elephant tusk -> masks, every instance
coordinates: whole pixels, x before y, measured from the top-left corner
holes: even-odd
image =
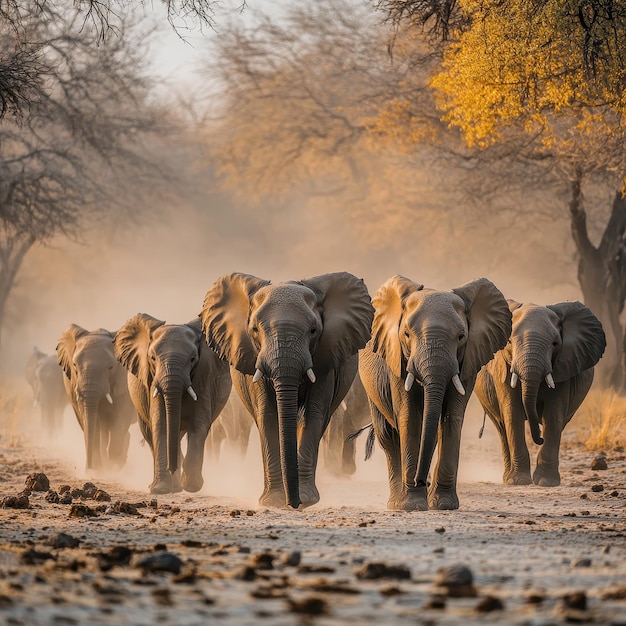
[[[106,399],[109,404],[113,404],[113,400],[110,394],[111,393],[107,393],[105,397],[106,397]]]
[[[554,389],[555,389],[555,383],[553,377],[551,373],[548,373],[546,377],[545,376],[545,381],[549,388]]]
[[[314,373],[312,368],[309,368],[306,372],[307,375],[312,384],[316,382],[316,377]]]
[[[346,400],[342,400],[341,405],[342,408],[345,412],[347,409],[347,405],[345,401]]]
[[[256,371],[253,377],[253,378],[252,382],[255,383],[259,381],[262,377],[263,375],[260,369],[256,369]]]
[[[463,386],[458,374],[455,374],[452,379],[455,388],[460,395],[464,396],[466,392]]]
[[[197,401],[198,399],[197,395],[192,386],[191,385],[187,388],[187,392],[191,397],[194,401]]]
[[[515,388],[517,385],[518,379],[518,375],[514,372],[512,372],[511,375],[511,379],[510,384],[511,388]]]
[[[410,391],[412,387],[415,380],[414,376],[410,371],[407,375],[405,382],[405,386],[404,387],[407,392]]]
[[[155,385],[153,390],[152,397],[155,398],[156,398],[159,393],[159,390],[157,386]]]

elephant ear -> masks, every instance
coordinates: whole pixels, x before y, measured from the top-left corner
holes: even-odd
[[[145,385],[149,388],[153,382],[147,353],[154,330],[166,323],[147,314],[140,313],[131,318],[117,331],[114,341],[114,349],[117,360],[129,371]]]
[[[72,362],[73,356],[76,346],[76,341],[81,337],[86,335],[90,332],[77,324],[71,324],[63,333],[60,338],[56,347],[57,359],[67,378],[71,380]]]
[[[337,368],[351,356],[357,354],[358,350],[364,347],[370,337],[374,310],[368,290],[363,280],[347,272],[338,272],[325,274],[301,281],[299,282],[314,291],[317,296],[322,315],[323,330],[319,338],[317,347],[313,356],[313,369],[317,372],[326,372]]]
[[[424,286],[402,276],[396,275],[385,282],[376,292],[373,297],[373,303],[375,310],[372,328],[372,350],[386,360],[387,364],[395,376],[401,378],[404,372],[403,356],[399,338],[399,326],[404,310],[404,302],[411,293],[422,290]]]
[[[463,356],[460,376],[461,380],[466,381],[472,379],[484,365],[492,359],[494,354],[505,347],[510,336],[512,325],[512,316],[509,305],[503,295],[492,282],[485,278],[480,278],[458,288],[451,290],[464,300],[468,324],[468,336]]]
[[[191,376],[193,378],[197,365],[200,361],[200,355],[203,349],[208,349],[204,336],[202,328],[202,322],[199,316],[193,320],[185,324],[189,328],[195,333],[196,337],[196,346],[198,353],[199,357],[195,367],[192,370]]]
[[[506,363],[510,367],[512,360],[512,351],[510,345],[507,341],[507,345],[500,351]],[[507,299],[507,303],[510,311],[512,313],[523,305],[520,303],[511,299]],[[502,379],[502,383],[506,382],[506,379],[509,373],[508,368],[504,373],[504,377]]]
[[[561,328],[562,344],[553,365],[553,377],[556,382],[562,382],[597,364],[604,352],[606,345],[605,334],[601,323],[588,307],[580,302],[563,302],[546,307],[556,313],[560,320]]]
[[[251,299],[258,290],[270,284],[270,282],[241,272],[220,277],[206,294],[200,316],[207,343],[219,356],[237,370],[245,374],[254,374],[256,367],[257,351],[248,334],[248,324],[251,304]]]

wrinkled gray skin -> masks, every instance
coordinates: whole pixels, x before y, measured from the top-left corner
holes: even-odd
[[[94,470],[119,469],[125,465],[130,440],[129,426],[136,421],[136,414],[129,397],[125,369],[116,361],[113,349],[113,333],[103,329],[89,331],[72,323],[63,333],[56,347],[58,362],[65,374],[64,379],[65,390],[84,434],[86,454],[86,468]]]
[[[353,383],[345,397],[331,417],[329,425],[322,439],[322,449],[325,468],[336,476],[352,476],[356,471],[356,440],[347,437],[371,422],[368,398],[358,373],[354,379]]]
[[[492,282],[482,278],[448,292],[427,289],[401,276],[395,276],[387,281],[373,296],[376,311],[372,329],[372,338],[359,356],[359,372],[370,401],[372,419],[377,439],[387,456],[390,490],[388,508],[404,510],[455,509],[460,507],[456,489],[461,431],[466,406],[480,368],[492,358],[494,353],[505,345],[511,330],[511,315],[504,297]],[[427,480],[436,443],[439,447],[438,461],[429,490]],[[456,374],[465,388],[458,391],[452,382]]]
[[[225,405],[231,389],[231,382],[228,368],[206,344],[203,337],[199,318],[187,324],[168,324],[147,314],[138,314],[126,322],[118,331],[115,338],[115,355],[123,366],[128,369],[128,384],[132,400],[139,416],[140,429],[152,452],[154,464],[154,478],[149,487],[151,493],[160,494],[182,491],[198,492],[203,484],[202,470],[205,442],[211,426]],[[187,453],[182,458],[181,439],[187,433]]]
[[[211,428],[205,447],[209,459],[216,463],[219,459],[222,444],[228,449],[234,452],[239,459],[243,460],[247,452],[251,429],[254,421],[235,390],[233,390],[224,408]]]
[[[370,298],[363,281],[347,272],[322,275],[302,281],[276,284],[248,275],[236,273],[218,279],[206,296],[201,316],[208,343],[231,365],[234,386],[247,409],[253,415],[259,430],[264,468],[264,490],[259,502],[265,506],[300,508],[320,501],[315,479],[320,440],[331,416],[349,389],[357,369],[357,352],[369,338],[373,311]]]
[[[533,483],[543,486],[555,486],[560,484],[559,455],[561,433],[584,399],[593,381],[593,366],[600,360],[606,345],[605,336],[600,322],[587,307],[578,302],[567,302],[546,306],[539,306],[508,301],[514,317],[510,342],[479,373],[476,384],[476,394],[500,435],[504,468],[503,481],[508,484],[524,485]],[[525,421],[527,421],[534,441],[540,446],[536,467],[531,479],[529,453],[525,438]],[[539,427],[543,424],[543,438]]]
[[[39,407],[43,432],[47,436],[54,437],[62,431],[64,409],[68,404],[68,398],[65,390],[63,369],[58,364],[56,354],[48,355],[40,351],[35,347],[27,362],[25,370],[26,378],[32,388],[34,401],[32,406]]]

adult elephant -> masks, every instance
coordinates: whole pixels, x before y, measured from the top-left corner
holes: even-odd
[[[128,371],[128,385],[132,401],[138,413],[140,429],[152,452],[154,464],[154,478],[149,487],[151,493],[160,494],[182,491],[198,492],[203,484],[202,469],[205,443],[210,427],[224,407],[231,389],[229,369],[205,343],[199,318],[187,324],[168,324],[147,314],[138,314],[127,321],[117,332],[114,343],[116,357]],[[187,434],[187,449],[181,464],[181,438]]]
[[[376,437],[387,456],[390,490],[388,508],[405,510],[456,509],[459,505],[456,488],[461,431],[466,406],[480,368],[492,358],[494,353],[505,345],[511,330],[511,315],[504,296],[488,279],[481,278],[449,292],[430,289],[401,276],[395,276],[386,281],[372,298],[376,310],[372,331],[372,338],[360,355],[359,371],[368,396]],[[438,462],[428,490],[428,475],[437,440],[439,444]]]
[[[125,370],[115,359],[113,344],[114,333],[102,328],[90,331],[72,323],[62,334],[56,348],[58,362],[65,375],[64,380],[65,390],[84,435],[86,454],[86,468],[96,470],[122,468],[126,462],[130,439],[129,426],[136,421],[136,415],[129,396]]]
[[[222,443],[242,461],[245,457],[247,452],[251,430],[254,421],[235,390],[233,389],[224,408],[213,425],[207,438],[205,447],[209,457],[214,461],[219,460]]]
[[[236,273],[219,278],[207,293],[201,315],[207,341],[231,366],[234,385],[248,411],[253,415],[259,430],[264,468],[264,490],[260,498],[261,505],[281,507],[287,505],[295,508],[310,506],[320,501],[315,479],[320,440],[331,416],[349,389],[357,370],[357,353],[370,336],[373,311],[369,294],[363,281],[347,272],[323,274],[306,280],[275,284],[250,275]]]
[[[322,448],[325,468],[332,474],[336,476],[352,476],[356,471],[356,438],[350,436],[358,431],[371,422],[368,398],[358,372],[351,386],[343,401],[332,416],[328,427],[322,439]]]
[[[484,409],[496,427],[500,436],[504,469],[503,481],[508,484],[537,484],[543,486],[555,486],[560,484],[559,463],[559,450],[562,431],[581,404],[590,388],[594,377],[594,366],[602,356],[606,345],[605,335],[600,322],[590,310],[580,302],[566,302],[545,306],[509,301],[513,322],[510,341],[479,374],[476,385],[476,393]],[[525,421],[528,422],[533,441],[540,446],[536,467],[531,478],[529,453],[525,438]],[[539,428],[543,423],[543,436]]]
[[[53,437],[58,435],[62,430],[64,409],[68,404],[68,399],[65,389],[63,371],[59,365],[56,354],[48,355],[35,347],[28,359],[25,370],[25,376],[32,389],[34,401],[32,406],[39,407],[44,435]]]

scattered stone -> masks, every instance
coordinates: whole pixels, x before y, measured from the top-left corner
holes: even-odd
[[[568,609],[572,609],[580,611],[587,611],[587,599],[585,591],[576,591],[566,595],[561,598],[563,608]]]
[[[71,491],[71,487],[68,485],[61,485],[58,490],[58,493],[61,494],[68,493]]]
[[[504,610],[504,605],[500,598],[493,596],[487,595],[479,600],[474,609],[479,612],[484,613],[490,612],[498,610]]]
[[[386,579],[384,578],[395,579],[411,579],[411,572],[409,568],[403,565],[392,565],[390,566],[382,562],[371,562],[364,565],[363,567],[356,571],[356,577],[363,580]]]
[[[283,564],[287,566],[296,567],[300,565],[301,561],[301,551],[292,551],[283,558]]]
[[[608,494],[612,497],[617,497],[619,496],[619,492],[617,490],[613,490]]]
[[[32,548],[27,549],[29,550],[24,551],[21,555],[20,559],[23,564],[30,565],[37,565],[47,560],[56,560],[54,556],[51,553],[38,551]]]
[[[72,504],[73,500],[73,499],[69,491],[66,491],[61,494],[59,498],[59,504],[65,504],[63,505]]]
[[[259,570],[271,570],[275,567],[273,565],[274,557],[271,553],[267,552],[262,552],[264,553],[257,554],[252,557],[252,566]]]
[[[321,615],[327,613],[327,603],[323,598],[316,596],[311,596],[298,600],[288,599],[288,606],[290,611],[297,614],[316,615]]]
[[[86,517],[94,517],[98,515],[98,512],[93,508],[81,503],[73,503],[69,512],[69,517],[77,517],[81,518]]]
[[[94,494],[98,491],[98,487],[93,483],[91,482],[87,482],[83,484],[82,491],[85,498],[93,498]]]
[[[446,592],[449,597],[476,597],[476,591],[473,584],[473,574],[470,568],[461,564],[457,564],[442,568],[437,571],[434,582],[436,586],[445,588]]]
[[[253,516],[255,515],[255,511],[253,510],[246,510],[245,514],[247,515],[245,516]]]
[[[13,601],[11,597],[9,596],[4,594],[0,594],[0,608],[4,608],[9,607],[13,605]]]
[[[610,588],[602,592],[601,599],[608,600],[626,600],[626,586],[620,586],[618,587]]]
[[[143,570],[143,572],[159,572],[161,571],[173,573],[179,575],[183,562],[177,555],[167,551],[162,552],[156,553],[140,560],[135,565],[136,567]]]
[[[435,529],[435,532],[439,534],[442,534],[446,532],[446,529],[443,527],[439,527]]]
[[[29,497],[25,495],[18,495],[16,496],[7,496],[2,499],[1,505],[3,508],[26,509],[30,508],[30,504]]]
[[[531,593],[526,596],[526,602],[529,604],[538,605],[543,603],[545,599],[545,595],[542,594],[537,592],[533,592],[535,593]]]
[[[47,544],[56,549],[72,548],[76,548],[80,545],[80,540],[68,534],[60,532],[58,534],[48,540]]]
[[[172,578],[172,582],[179,584],[193,584],[197,579],[197,568],[193,565],[190,564],[183,567],[180,573]]]
[[[73,498],[84,498],[85,496],[83,490],[77,487],[71,489],[70,494]]]
[[[443,547],[440,547],[433,549],[433,553],[436,554],[442,554],[445,552],[445,548]]]
[[[325,565],[303,565],[298,568],[298,573],[304,574],[323,573],[333,573],[336,571],[333,567]]]
[[[51,489],[49,489],[45,496],[45,500],[49,502],[54,504],[59,503],[60,498],[59,494],[55,491]]]
[[[439,595],[433,595],[423,606],[424,609],[438,610],[442,610],[446,608],[446,600],[445,596]]]
[[[94,493],[92,497],[95,501],[104,502],[109,502],[111,501],[111,497],[108,493],[103,490],[99,489],[97,489]]]
[[[308,582],[305,586],[312,589],[312,590],[324,593],[337,593],[355,595],[361,593],[359,590],[352,586],[345,580],[329,581],[324,578],[320,578]]]
[[[111,513],[132,515],[141,516],[141,513],[138,509],[137,505],[126,502],[117,501],[111,505],[110,510]]]
[[[234,509],[229,512],[230,517],[237,517],[241,515],[241,511],[237,509]]]
[[[233,578],[244,581],[249,582],[253,581],[257,578],[256,571],[253,567],[248,565],[238,570],[234,573]]]
[[[195,540],[187,539],[182,541],[181,542],[181,546],[193,548],[200,548],[205,546],[202,542]]]
[[[587,493],[583,493],[579,496],[580,498],[581,499],[588,499],[588,495]]]
[[[128,565],[133,554],[132,550],[126,546],[114,546],[107,552],[97,554],[97,559],[98,565],[101,571],[109,571],[112,567]]]
[[[393,585],[391,586],[382,587],[379,591],[380,594],[386,597],[391,597],[399,595],[405,593],[398,586]]]
[[[611,546],[609,545],[605,545],[602,550],[602,554],[609,554],[610,552]]]
[[[604,486],[601,484],[595,484],[591,486],[591,491],[594,492],[601,492],[604,490]]]
[[[170,589],[166,587],[160,587],[152,590],[152,595],[154,599],[156,604],[162,606],[173,606],[174,604],[172,598]]]
[[[607,470],[608,468],[606,456],[602,455],[597,455],[593,460],[591,464],[591,470]]]
[[[27,477],[25,482],[26,488],[32,491],[42,492],[50,490],[50,485],[48,477],[43,473],[33,473]]]

